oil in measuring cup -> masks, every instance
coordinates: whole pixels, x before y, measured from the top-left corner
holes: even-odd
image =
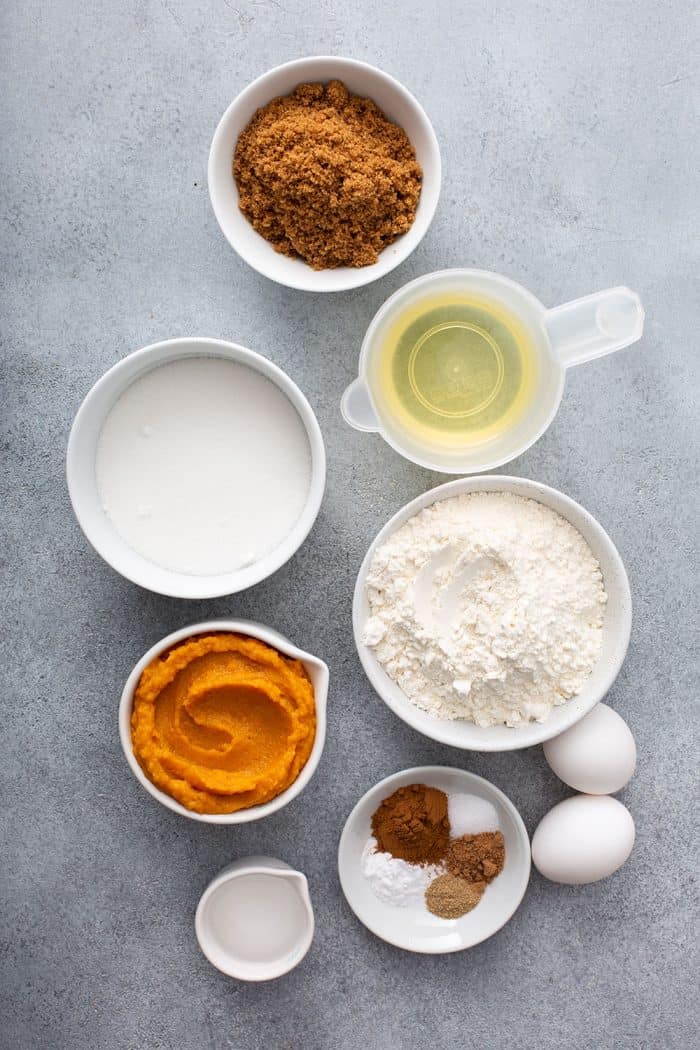
[[[382,415],[413,440],[444,448],[467,447],[493,438],[514,426],[526,412],[534,395],[538,358],[536,346],[521,322],[500,304],[475,297],[443,294],[422,298],[395,315],[380,338],[372,386],[382,405]]]

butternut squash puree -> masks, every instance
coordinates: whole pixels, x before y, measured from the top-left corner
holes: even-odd
[[[310,756],[316,730],[316,709],[312,684],[303,665],[257,639],[230,633],[196,636],[176,645],[145,668],[136,687],[131,720],[132,744],[135,756],[151,782],[189,809],[200,813],[228,813],[272,800],[293,783]]]

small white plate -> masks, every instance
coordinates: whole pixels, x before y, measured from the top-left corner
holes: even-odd
[[[611,539],[596,519],[580,505],[558,490],[528,479],[501,475],[487,475],[471,478],[461,478],[434,488],[410,502],[395,514],[377,535],[369,548],[358,573],[353,600],[353,629],[357,650],[364,669],[374,689],[396,715],[423,735],[454,747],[482,752],[515,750],[541,743],[563,732],[589,712],[606,694],[616,679],[624,660],[630,639],[632,608],[630,588],[624,565]],[[508,492],[537,501],[557,512],[574,526],[587,542],[600,565],[608,598],[604,621],[601,653],[591,675],[578,695],[552,710],[544,722],[533,722],[517,728],[501,725],[481,727],[462,719],[439,719],[414,705],[400,687],[386,672],[371,648],[363,643],[364,628],[369,615],[366,580],[375,552],[398,528],[424,508],[441,500],[472,492]]]
[[[428,766],[409,769],[385,778],[368,791],[355,806],[347,820],[340,839],[338,861],[340,882],[347,901],[359,920],[378,937],[397,947],[423,954],[442,954],[469,948],[492,936],[512,917],[522,900],[528,884],[530,872],[530,842],[524,823],[512,802],[493,784],[467,771],[443,766]],[[438,918],[421,906],[393,906],[378,899],[361,870],[362,852],[371,834],[371,818],[381,802],[398,788],[413,783],[423,783],[450,794],[461,793],[472,794],[488,801],[497,808],[506,851],[504,870],[487,888],[481,901],[472,911],[459,919],[449,920]]]

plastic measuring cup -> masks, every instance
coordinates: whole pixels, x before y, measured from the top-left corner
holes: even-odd
[[[521,455],[544,433],[556,414],[561,401],[567,368],[624,348],[640,339],[645,316],[639,297],[626,287],[616,287],[548,309],[520,284],[494,273],[473,269],[451,269],[428,274],[403,286],[382,305],[368,328],[360,352],[359,375],[344,392],[340,407],[346,422],[359,431],[379,433],[389,445],[406,458],[422,466],[448,474],[469,474],[490,470]],[[448,298],[452,295],[461,302],[471,297],[513,318],[521,328],[534,355],[532,389],[525,408],[509,424],[483,440],[450,448],[448,444],[433,444],[399,426],[388,406],[375,372],[389,328],[407,309],[438,296]],[[490,341],[488,334],[474,329],[470,338]],[[494,369],[494,385],[500,381]]]

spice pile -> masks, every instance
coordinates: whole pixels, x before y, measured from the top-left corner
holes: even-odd
[[[362,869],[376,896],[385,902],[399,907],[424,903],[432,914],[445,919],[459,918],[474,908],[480,901],[486,888],[503,870],[505,859],[504,837],[498,827],[498,815],[494,806],[479,797],[460,794],[449,797],[441,790],[421,784],[412,784],[401,788],[382,801],[371,820],[371,836],[362,855]]]
[[[413,225],[421,189],[422,171],[405,130],[392,123],[370,99],[352,95],[339,80],[325,85],[318,83],[299,84],[289,96],[276,98],[259,110],[237,140],[232,171],[238,189],[240,209],[253,226],[278,252],[305,260],[315,270],[344,266],[361,267],[375,263],[381,251]]]

